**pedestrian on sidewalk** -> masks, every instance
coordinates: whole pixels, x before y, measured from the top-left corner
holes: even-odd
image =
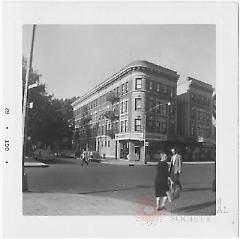
[[[88,159],[88,152],[85,150],[84,150],[81,156],[82,160],[82,165],[81,163],[82,167],[85,162],[87,165],[89,164]]]
[[[177,185],[179,186],[180,190],[182,190],[182,186],[180,182],[180,175],[182,172],[182,158],[180,154],[179,154],[175,148],[174,147],[171,151],[172,153],[170,167],[169,171],[170,173],[170,177],[173,182]]]
[[[159,162],[157,166],[157,172],[155,180],[155,187],[156,205],[157,203],[156,209],[159,210],[164,209],[168,198],[167,195],[167,191],[169,191],[169,183],[168,185],[169,180],[171,181],[170,177],[169,176],[169,169],[167,161],[167,157],[166,153],[162,153],[160,157],[161,157]]]

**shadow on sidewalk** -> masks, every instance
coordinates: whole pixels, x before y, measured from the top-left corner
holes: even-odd
[[[138,189],[147,188],[152,188],[153,186],[137,185],[133,187],[131,187],[117,188],[113,189],[101,190],[97,191],[81,192],[77,194],[94,194],[99,193],[110,192],[125,191]]]

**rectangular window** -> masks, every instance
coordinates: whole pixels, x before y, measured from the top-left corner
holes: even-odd
[[[149,90],[153,90],[153,82],[151,80],[149,83]]]
[[[128,101],[125,101],[125,113],[127,113],[128,109]]]
[[[123,114],[124,104],[124,102],[121,102],[121,114]]]
[[[154,122],[155,121],[149,120],[148,124],[149,122],[149,130],[150,132],[154,132],[155,131]]]
[[[108,147],[110,147],[110,141],[108,141]]]
[[[171,97],[175,97],[175,91],[174,87],[171,87],[170,90],[170,95]]]
[[[170,105],[169,108],[171,116],[172,115],[174,115],[175,111],[174,109],[174,105]]]
[[[196,110],[194,109],[193,108],[191,112],[191,116],[194,120],[196,117]]]
[[[115,125],[115,133],[118,133],[119,131],[118,126],[118,122],[116,122]]]
[[[124,92],[125,88],[123,83],[121,87],[122,94],[126,93]]]
[[[141,131],[141,119],[135,119],[135,131]]]
[[[127,132],[127,120],[125,120],[124,123],[124,132]]]
[[[195,136],[196,134],[196,125],[194,124],[192,124],[191,131],[192,136]]]
[[[156,132],[159,133],[160,133],[160,121],[156,121]]]
[[[149,109],[147,110],[152,111],[154,110],[155,103],[154,100],[149,100]]]
[[[197,110],[196,114],[197,112],[197,120],[200,120],[200,111]]]
[[[207,106],[210,106],[210,99],[211,98],[207,97]]]
[[[167,94],[167,85],[163,85],[163,92],[166,96]]]
[[[125,87],[125,91],[127,94],[129,89],[128,88],[128,82],[126,82]]]
[[[120,131],[123,132],[124,122],[125,121],[121,121],[121,127]]]
[[[159,92],[160,92],[160,85],[161,84],[157,83],[156,91]]]
[[[161,124],[160,132],[163,134],[166,134],[167,132],[167,122],[166,121],[162,121]]]
[[[170,134],[174,134],[175,128],[175,122],[171,120],[170,124],[169,125],[169,132]]]
[[[197,104],[200,104],[200,95],[197,95]]]
[[[142,78],[136,78],[135,87],[135,89],[141,89],[142,87]]]
[[[116,94],[117,92],[117,96],[119,96],[119,87],[117,87]]]
[[[192,103],[195,103],[195,94],[193,93],[191,93],[191,99]]]
[[[135,101],[135,110],[141,110],[142,106],[141,98],[136,98]]]

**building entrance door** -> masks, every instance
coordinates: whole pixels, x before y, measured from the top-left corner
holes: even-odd
[[[125,159],[127,159],[127,157],[129,153],[128,142],[126,141],[122,141],[120,144],[121,148],[120,149],[120,158]]]
[[[138,161],[139,161],[141,156],[140,153],[140,146],[135,146],[135,160]]]

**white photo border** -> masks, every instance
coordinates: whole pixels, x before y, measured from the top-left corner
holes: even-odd
[[[238,189],[237,185],[238,181],[238,60],[238,3],[216,2],[121,2],[3,2],[3,9],[3,69],[3,108],[7,107],[11,110],[9,115],[4,115],[3,128],[8,124],[9,130],[3,132],[3,140],[10,140],[10,151],[3,151],[3,226],[5,236],[20,237],[53,237],[116,236],[121,237],[126,236],[131,237],[139,236],[144,237],[159,236],[163,237],[174,236],[236,236],[238,232]],[[23,24],[216,24],[216,81],[217,105],[217,200],[221,200],[221,204],[227,208],[228,213],[209,217],[197,222],[191,221],[167,222],[163,221],[155,226],[145,226],[138,222],[134,216],[51,216],[47,217],[27,216],[22,216],[21,167],[22,139],[22,88],[21,83],[22,35],[22,28]]]

